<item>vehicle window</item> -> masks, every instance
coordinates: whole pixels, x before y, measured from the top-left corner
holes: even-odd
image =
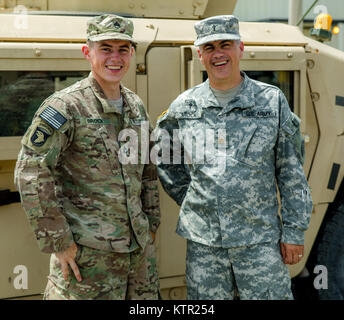
[[[35,113],[38,108],[45,99],[56,91],[60,90],[87,76],[89,72],[77,71],[23,71],[0,71],[0,137],[13,136],[22,136],[30,124]]]
[[[260,81],[279,87],[287,98],[289,105],[292,111],[294,110],[294,71],[252,71],[244,70],[245,73],[252,79]],[[206,71],[203,71],[203,81],[207,80],[207,75]]]

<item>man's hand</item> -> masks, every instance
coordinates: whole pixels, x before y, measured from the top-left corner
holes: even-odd
[[[64,251],[55,253],[55,254],[59,261],[60,262],[63,275],[65,281],[67,281],[69,270],[68,266],[70,266],[78,282],[82,280],[80,272],[78,267],[74,260],[76,256],[78,250],[77,246],[74,242],[69,248]]]
[[[298,263],[302,258],[304,254],[304,245],[297,245],[284,243],[280,243],[281,252],[283,260],[284,263],[292,265]]]

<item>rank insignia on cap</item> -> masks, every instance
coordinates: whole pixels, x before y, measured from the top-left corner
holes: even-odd
[[[43,146],[47,139],[50,135],[46,131],[39,127],[37,127],[34,133],[31,137],[31,141],[33,145],[38,147]]]
[[[50,106],[48,106],[40,115],[39,117],[46,121],[48,124],[57,130],[61,128],[61,127],[67,120],[63,115],[56,110]]]

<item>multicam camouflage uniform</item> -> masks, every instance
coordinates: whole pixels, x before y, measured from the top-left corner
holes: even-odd
[[[165,129],[172,138],[174,129],[182,146],[182,155],[189,158],[190,164],[185,164],[185,159],[179,164],[158,163],[158,172],[161,183],[168,194],[181,206],[177,229],[177,233],[188,240],[187,269],[188,299],[227,299],[232,297],[233,289],[228,286],[224,291],[222,282],[228,281],[228,269],[232,269],[241,299],[278,299],[291,298],[289,274],[286,265],[283,264],[278,246],[278,241],[295,244],[303,244],[305,231],[308,226],[312,204],[309,188],[302,168],[303,154],[298,117],[292,113],[282,92],[276,87],[250,79],[243,72],[244,81],[238,95],[225,106],[219,104],[210,87],[209,80],[182,93],[170,106],[167,112],[159,118],[157,125],[158,133]],[[214,133],[215,151],[205,147],[204,162],[193,161],[204,145],[206,140],[199,137],[209,137],[209,129]],[[282,225],[278,215],[278,207],[276,181],[281,195],[281,206]],[[186,138],[191,133],[195,135],[192,146],[192,153],[190,145],[184,150]],[[214,270],[215,259],[222,267],[218,270]]]
[[[97,82],[90,73],[89,77],[49,97],[37,111],[32,123],[22,140],[22,146],[16,166],[15,179],[21,195],[22,203],[37,238],[40,249],[44,252],[51,253],[63,251],[76,242],[79,248],[76,259],[83,281],[79,284],[70,270],[68,281],[64,281],[58,260],[53,253],[51,260],[51,270],[45,298],[54,299],[118,299],[131,298],[136,299],[157,298],[158,283],[154,247],[149,231],[156,232],[160,219],[156,170],[154,166],[141,161],[141,153],[139,148],[138,164],[122,165],[119,161],[119,151],[124,142],[119,141],[118,136],[121,129],[129,129],[136,133],[141,142],[141,124],[148,119],[143,103],[134,93],[122,86],[120,91],[124,101],[123,115],[109,103]]]

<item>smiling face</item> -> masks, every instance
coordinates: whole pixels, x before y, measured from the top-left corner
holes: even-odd
[[[229,40],[219,40],[206,43],[202,45],[199,51],[199,57],[207,72],[211,86],[216,89],[223,90],[231,88],[239,84],[241,80],[240,69],[239,64],[243,54],[244,47],[243,42],[238,43],[237,41]]]
[[[105,40],[103,41],[97,41],[83,47],[82,50],[87,60],[90,61],[92,73],[94,77],[101,86],[101,87],[118,86],[120,82],[128,70],[130,65],[130,61],[133,54],[133,48],[130,42],[121,40]]]

